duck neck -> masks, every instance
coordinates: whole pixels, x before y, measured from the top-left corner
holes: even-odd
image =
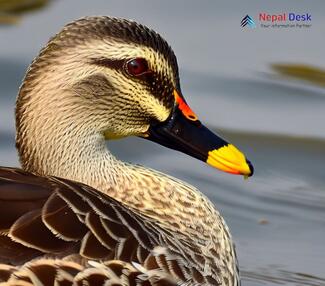
[[[73,148],[65,147],[64,149],[66,153],[64,160],[60,159],[60,166],[52,167],[56,164],[52,164],[51,169],[51,173],[57,172],[56,176],[67,178],[86,184],[104,193],[107,193],[115,197],[116,195],[125,191],[132,180],[132,172],[130,172],[128,165],[116,158],[107,147],[107,145],[103,135],[99,134],[91,134],[84,140],[82,140],[75,144]]]
[[[104,136],[99,133],[83,133],[70,123],[69,126],[65,126],[62,120],[59,127],[54,125],[56,123],[45,122],[39,127],[31,126],[38,120],[29,120],[30,124],[24,128],[17,130],[17,147],[23,169],[40,175],[60,177],[84,183],[106,193],[112,190],[120,191],[121,186],[127,187],[130,180],[130,174],[128,165],[117,159],[107,148]]]

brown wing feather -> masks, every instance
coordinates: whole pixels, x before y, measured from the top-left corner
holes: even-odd
[[[62,239],[68,241],[77,241],[81,240],[83,236],[87,233],[88,229],[78,218],[78,217],[71,207],[67,205],[65,201],[61,197],[54,193],[49,198],[44,205],[42,212],[42,219],[48,228],[49,228]]]
[[[20,170],[8,168],[0,168],[0,211],[6,207],[11,216],[0,215],[0,263],[18,265],[18,268],[0,268],[0,281],[11,281],[9,285],[18,285],[22,281],[36,285],[53,285],[54,281],[59,285],[84,285],[85,280],[90,285],[103,285],[97,283],[105,281],[106,285],[175,285],[181,282],[186,284],[193,279],[193,271],[199,273],[202,269],[193,258],[181,249],[186,244],[174,238],[172,234],[161,228],[157,222],[140,214],[109,197],[85,185],[60,178],[40,177]],[[197,281],[203,286],[207,281],[202,275],[196,274],[193,281]],[[94,265],[88,263],[88,259],[102,262]],[[49,273],[50,277],[45,277],[44,272]],[[195,244],[187,247],[195,249]]]
[[[71,243],[63,240],[56,236],[43,222],[41,215],[41,210],[40,209],[32,211],[25,214],[15,221],[15,222],[11,228],[8,235],[11,239],[24,245],[38,250],[45,253],[58,253],[63,251],[71,247]]]
[[[14,222],[21,216],[28,212],[36,209],[40,209],[48,198],[52,191],[51,186],[43,185],[46,181],[42,178],[31,175],[35,179],[35,183],[32,183],[31,179],[16,169],[0,169],[0,201],[1,205],[0,212],[0,232],[7,232]],[[26,182],[24,182],[24,177],[26,177]],[[22,187],[24,191],[21,191]]]

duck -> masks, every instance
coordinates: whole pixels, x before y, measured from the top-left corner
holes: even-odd
[[[115,157],[108,149],[106,142],[130,136],[136,136],[186,154],[225,172],[250,177],[254,171],[252,164],[239,149],[205,127],[187,103],[181,91],[177,60],[172,48],[158,33],[135,21],[105,16],[94,16],[78,19],[68,24],[48,42],[29,66],[18,94],[16,104],[16,145],[22,168],[0,167],[0,286],[61,285],[218,285],[229,286],[240,285],[239,271],[235,248],[230,232],[223,218],[212,202],[195,187],[174,177],[143,166],[124,162]]]

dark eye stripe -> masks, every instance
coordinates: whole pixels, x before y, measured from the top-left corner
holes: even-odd
[[[92,60],[92,64],[118,70],[123,68],[123,67],[125,64],[125,59],[112,59],[104,58],[100,58],[98,59],[94,59]]]

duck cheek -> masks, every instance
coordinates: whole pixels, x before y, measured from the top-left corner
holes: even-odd
[[[119,139],[125,137],[132,136],[136,136],[145,137],[145,135],[148,131],[150,126],[148,122],[148,121],[143,118],[138,118],[138,119],[131,122],[129,122],[128,119],[123,120],[125,121],[116,122],[107,127],[103,133],[106,140],[115,139]]]
[[[153,121],[162,122],[166,121],[170,115],[172,110],[173,109],[167,107],[151,94],[146,94],[142,96],[142,101],[138,103],[136,103],[138,111],[137,116],[143,115],[143,120],[149,123]]]

